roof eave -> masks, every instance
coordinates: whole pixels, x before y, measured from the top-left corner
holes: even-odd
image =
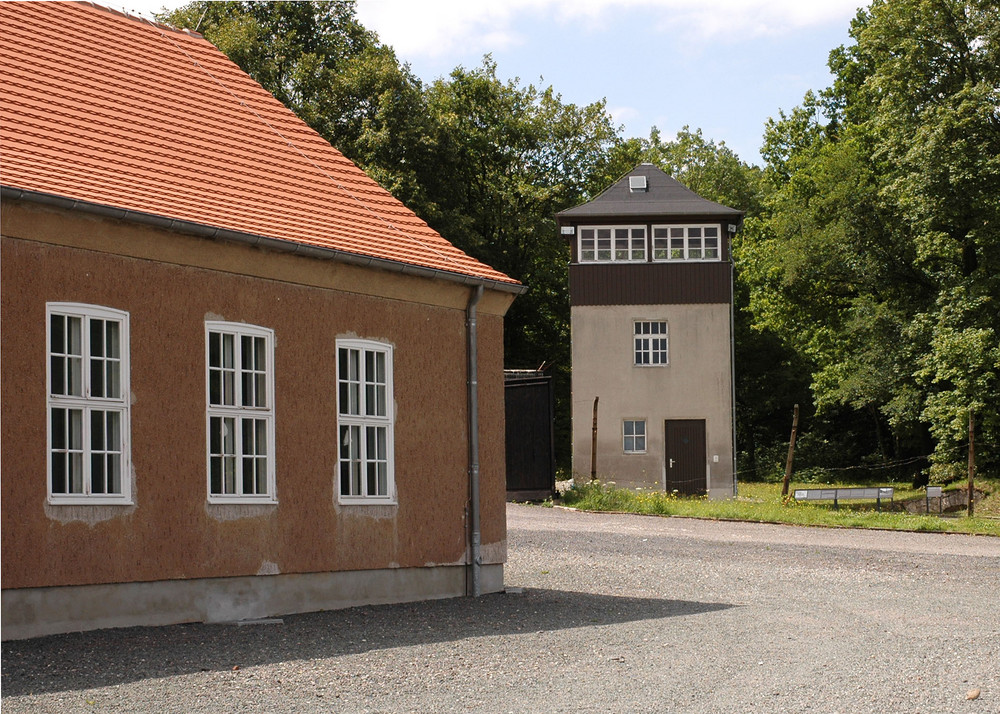
[[[129,222],[211,239],[232,241],[279,252],[335,261],[342,263],[473,286],[519,295],[527,291],[527,286],[519,283],[509,283],[457,272],[448,271],[330,248],[305,244],[256,234],[241,232],[209,225],[65,197],[59,195],[0,185],[0,197],[6,200],[20,200]]]

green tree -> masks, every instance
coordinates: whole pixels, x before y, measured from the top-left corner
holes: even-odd
[[[987,444],[998,442],[997,415],[998,267],[1000,191],[1000,56],[996,3],[949,0],[878,0],[857,15],[850,29],[856,43],[831,52],[834,85],[819,95],[807,94],[801,107],[768,123],[762,153],[768,163],[764,173],[772,187],[765,230],[745,251],[753,310],[759,324],[769,327],[811,362],[814,400],[821,413],[851,409],[859,421],[868,418],[879,458],[927,452],[929,436],[934,438],[937,461],[955,460],[956,449],[967,436],[968,411],[975,408]],[[984,454],[987,469],[997,468],[995,446]]]

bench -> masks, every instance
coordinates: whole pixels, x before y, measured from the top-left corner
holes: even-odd
[[[832,500],[835,508],[839,508],[839,500],[875,500],[879,511],[881,510],[882,499],[888,499],[889,503],[893,500],[894,487],[848,487],[841,488],[795,489],[794,498],[798,501]]]

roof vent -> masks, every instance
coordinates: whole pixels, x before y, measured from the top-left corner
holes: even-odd
[[[647,180],[645,175],[638,175],[636,176],[629,176],[629,187],[631,192],[647,191]]]

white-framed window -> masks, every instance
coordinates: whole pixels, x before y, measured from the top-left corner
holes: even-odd
[[[578,235],[578,262],[646,262],[646,228],[642,226],[588,226],[579,228]]]
[[[393,370],[393,351],[391,345],[367,340],[344,339],[337,341],[338,427],[339,458],[338,463],[338,499],[344,503],[395,503],[393,440],[394,423]]]
[[[653,226],[653,261],[717,261],[721,259],[720,244],[720,226],[716,224],[707,225]]]
[[[274,334],[270,329],[241,323],[206,321],[206,367],[208,500],[213,503],[255,503],[276,501],[274,446]]]
[[[46,305],[47,342],[48,472],[48,499],[52,504],[131,504],[130,448],[129,316],[127,312],[94,305],[53,302]]]
[[[666,321],[634,321],[634,365],[639,366],[664,366],[668,364],[668,327]]]
[[[627,419],[623,421],[623,449],[626,454],[646,453],[646,423],[645,419]]]

